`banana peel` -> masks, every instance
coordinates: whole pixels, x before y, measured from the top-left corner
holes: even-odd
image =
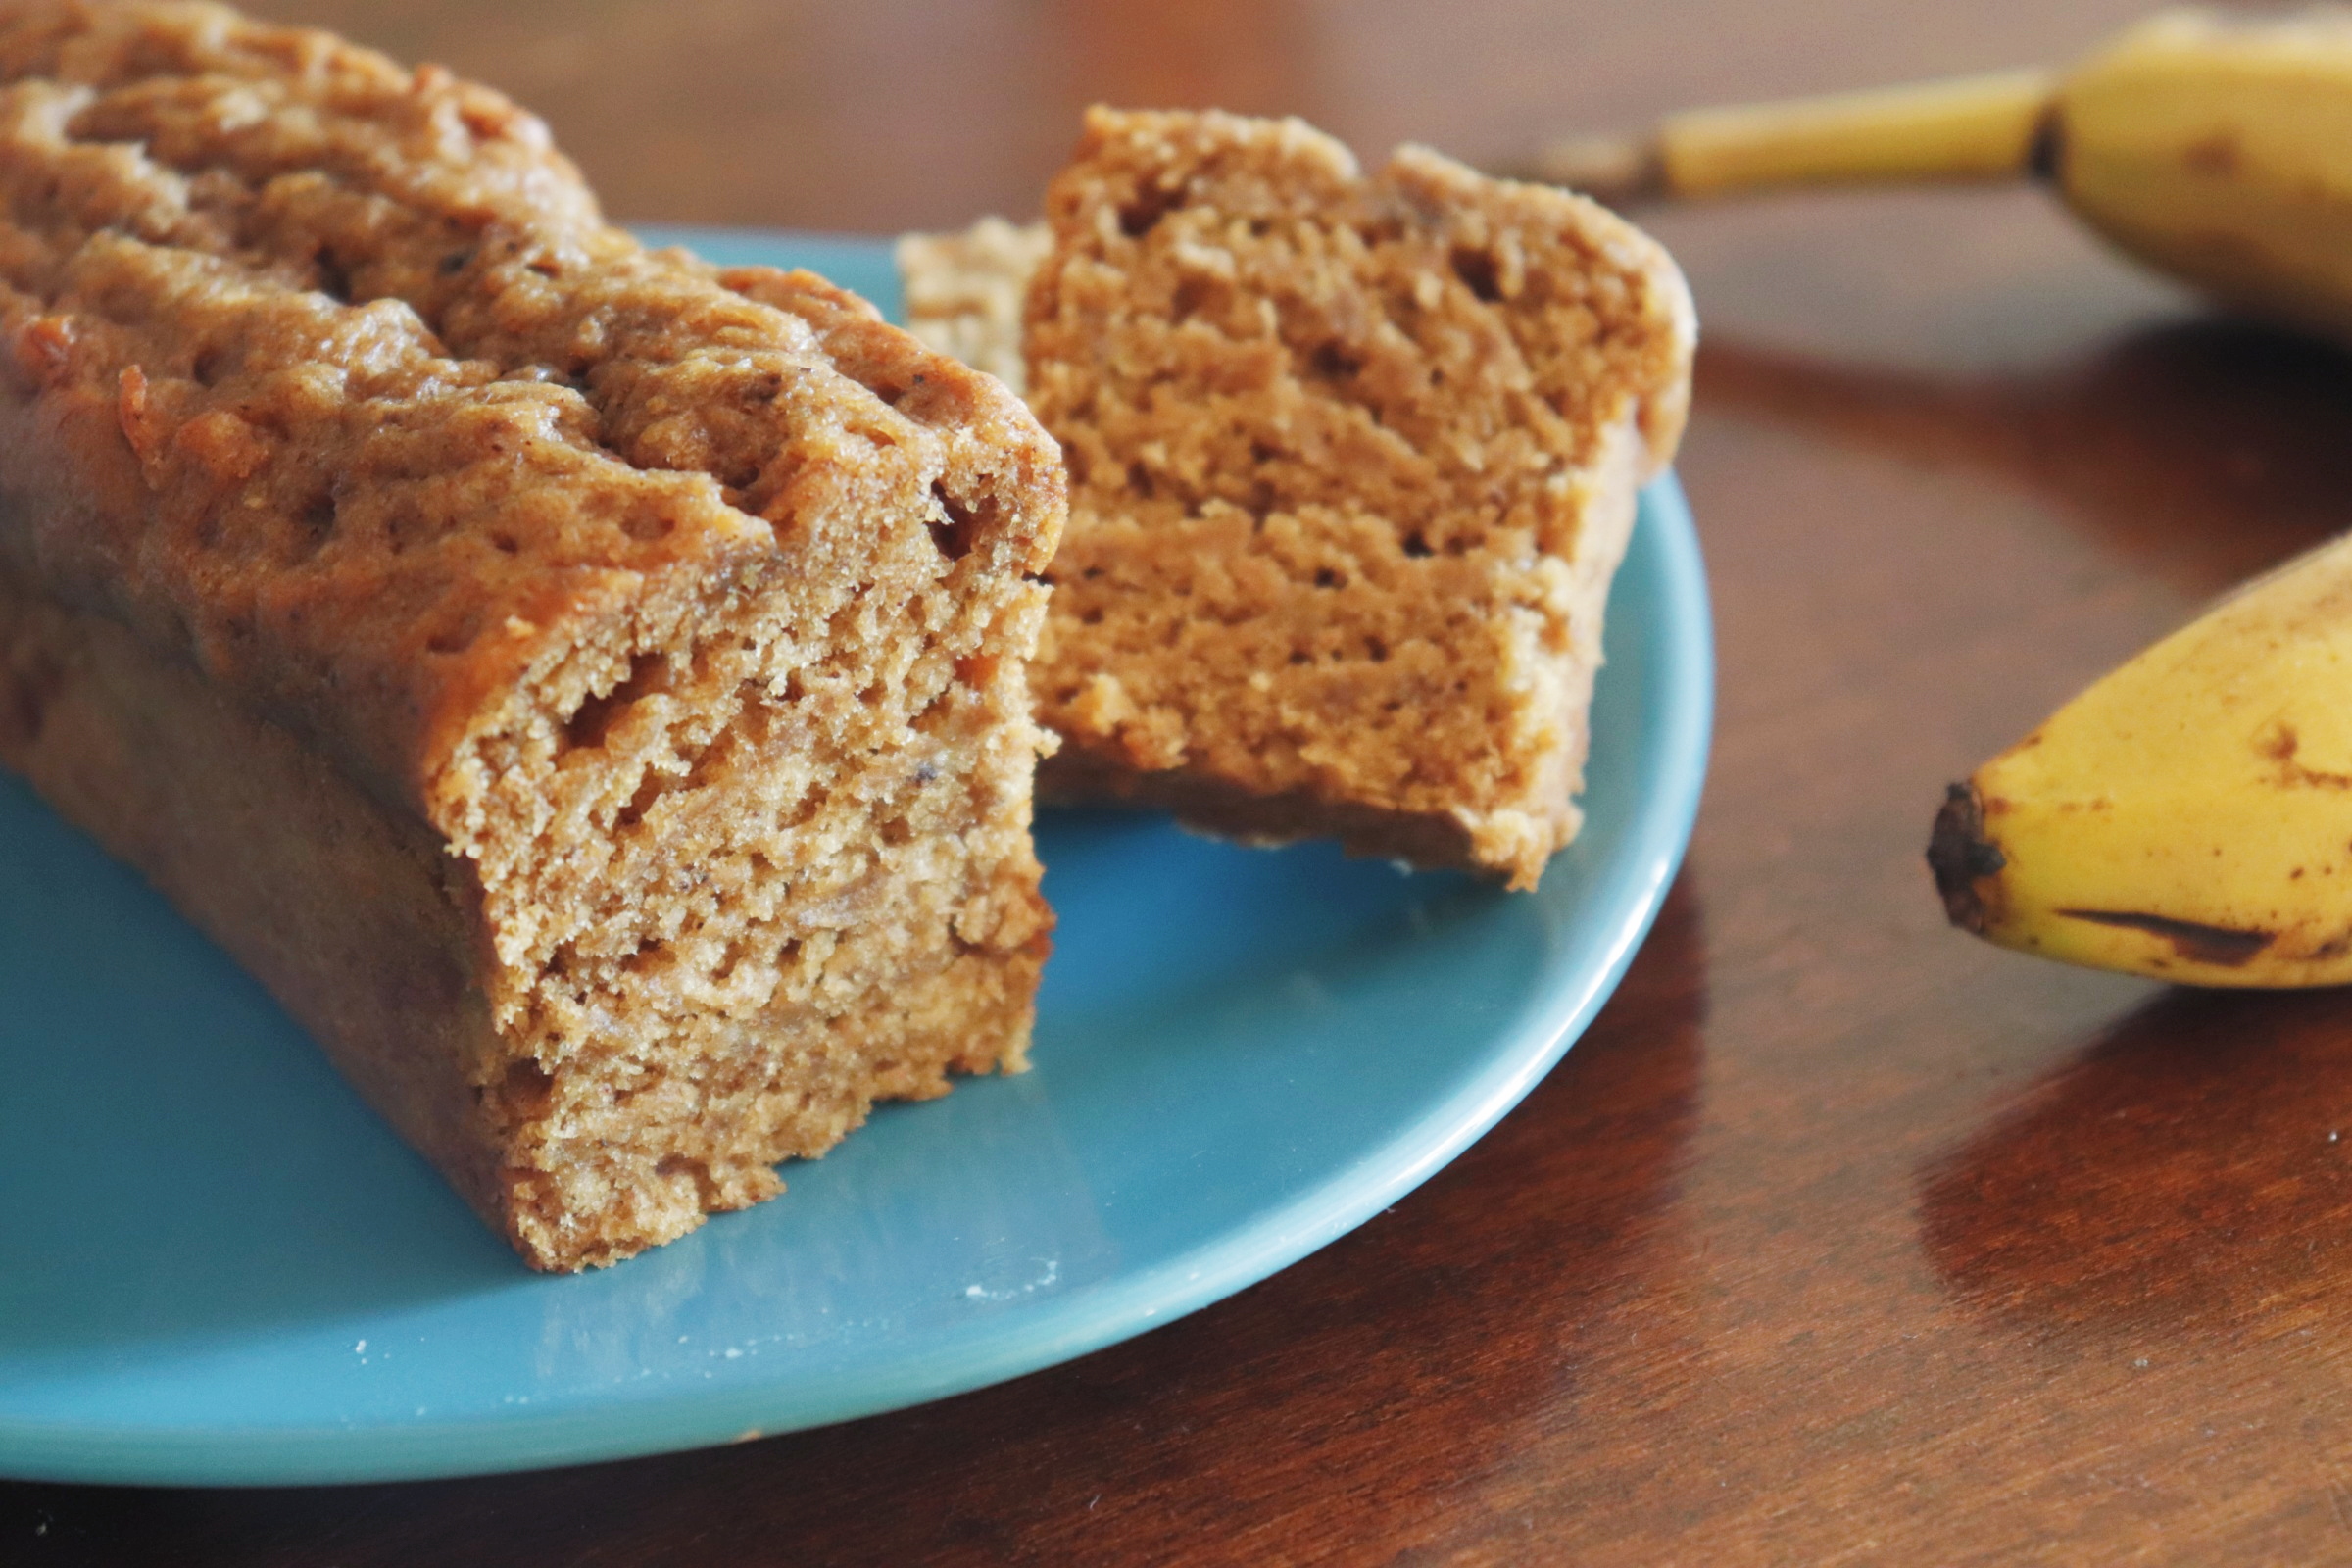
[[[2239,309],[2352,341],[2352,10],[2329,7],[2292,15],[2234,20],[2198,12],[2160,15],[2126,34],[2061,84],[2052,116],[2052,174],[2072,210],[2118,247]]]
[[[1928,858],[1949,918],[1991,943],[2066,962],[2213,987],[2300,987],[2352,983],[2352,537],[2337,540],[2240,588],[2191,623],[2103,678],[1949,793],[1934,828]]]

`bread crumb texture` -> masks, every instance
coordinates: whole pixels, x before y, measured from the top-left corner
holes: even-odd
[[[144,870],[273,987],[352,1075],[537,1267],[606,1263],[780,1190],[773,1163],[823,1152],[883,1098],[941,1094],[950,1073],[1020,1066],[1050,920],[1028,833],[1036,730],[1025,684],[1064,501],[1056,451],[1011,394],[882,323],[870,307],[808,273],[717,269],[613,230],[537,121],[486,88],[210,5],[30,3],[0,14],[0,756]],[[308,907],[385,894],[429,888],[411,956],[455,978],[402,1000],[357,954],[308,952],[288,926]],[[134,732],[162,751],[112,761],[209,782],[241,835],[110,781],[97,750]],[[209,730],[131,722],[140,701],[181,680],[216,709]],[[270,909],[219,893],[242,858],[302,866]],[[270,813],[255,791],[300,787],[333,806]],[[255,759],[243,777],[206,761],[233,732]],[[249,839],[309,834],[292,854]]]
[[[1428,151],[1406,147],[1368,178],[1339,143],[1295,121],[1096,110],[1047,203],[1053,245],[1026,297],[1027,396],[1068,463],[1071,512],[1035,681],[1044,719],[1066,743],[1041,779],[1051,793],[1155,801],[1203,825],[1256,840],[1335,833],[1358,851],[1487,871],[1532,888],[1549,855],[1573,837],[1606,591],[1631,527],[1638,485],[1668,463],[1684,422],[1695,325],[1684,279],[1658,245],[1595,205],[1557,189],[1491,180]]]
[[[907,329],[928,346],[995,376],[1016,393],[1025,391],[1026,377],[1021,346],[1023,310],[1027,288],[1052,247],[1052,231],[1043,223],[1016,225],[992,215],[963,231],[947,234],[906,234],[897,242],[896,261],[905,291]]]

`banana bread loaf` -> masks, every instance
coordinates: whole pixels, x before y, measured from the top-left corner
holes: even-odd
[[[1201,826],[1256,840],[1333,834],[1354,849],[1431,866],[1470,866],[1532,888],[1550,855],[1573,836],[1605,596],[1633,521],[1638,487],[1670,460],[1686,414],[1694,326],[1687,286],[1661,248],[1606,211],[1558,189],[1494,181],[1410,147],[1367,179],[1342,145],[1295,121],[1096,110],[1047,203],[1053,244],[1026,299],[1027,399],[1062,447],[1071,476],[1071,522],[1051,573],[1055,590],[1034,676],[1044,720],[1065,743],[1039,778],[1047,793],[1158,803]],[[1018,247],[1002,244],[902,251],[912,269],[960,270],[961,281],[909,278],[909,298],[988,300]],[[927,322],[939,342],[982,332],[985,313],[965,307],[960,333]]]
[[[883,1098],[941,1094],[950,1073],[1020,1066],[1049,925],[1027,825],[1037,750],[1025,681],[1064,499],[1054,446],[1003,387],[924,349],[820,279],[648,252],[611,226],[538,122],[487,89],[209,5],[56,3],[0,12],[0,758],[149,878],[269,985],[364,1092],[538,1268],[607,1263],[781,1190],[774,1162],[823,1152]]]

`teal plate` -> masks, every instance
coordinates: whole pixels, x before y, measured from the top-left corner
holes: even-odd
[[[1700,792],[1713,696],[1709,606],[1690,514],[1670,478],[1650,487],[1610,606],[1584,831],[1529,897],[1451,875],[1409,875],[1313,844],[1270,853],[1207,842],[1144,814],[1046,813],[1038,831],[1059,927],[1028,1075],[969,1082],[939,1102],[887,1107],[823,1161],[788,1168],[789,1194],[615,1268],[568,1277],[532,1276],[356,1098],[267,996],[130,873],[0,774],[0,1475],[110,1483],[283,1484],[449,1476],[639,1455],[849,1419],[971,1390],[1084,1354],[1218,1300],[1332,1241],[1403,1196],[1489,1128],[1544,1074],[1602,1004],[1648,927],[1685,850]],[[805,262],[886,304],[898,297],[886,247],[872,242],[722,233],[684,236],[719,259]]]

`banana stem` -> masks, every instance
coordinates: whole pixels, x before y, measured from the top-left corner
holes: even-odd
[[[1675,114],[1642,138],[1571,140],[1541,151],[1524,172],[1612,202],[1709,196],[1803,185],[1988,180],[2019,177],[2033,171],[2052,112],[2056,81],[2047,72],[2022,71],[1839,95]]]

